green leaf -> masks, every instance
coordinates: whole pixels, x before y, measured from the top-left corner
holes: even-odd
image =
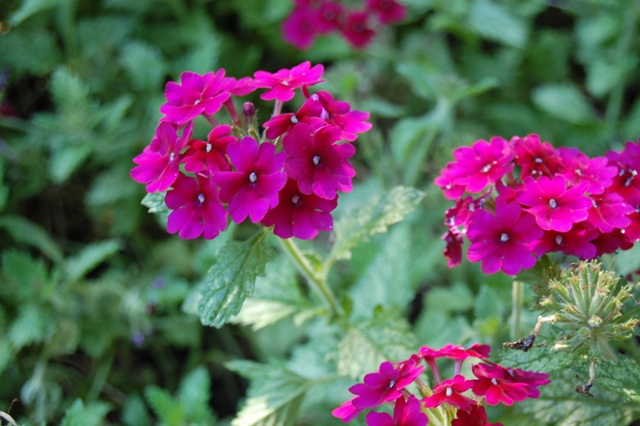
[[[387,361],[396,362],[408,359],[410,355],[417,350],[417,343],[408,322],[397,314],[398,309],[390,309],[386,311],[382,309],[377,309],[372,319],[360,320],[351,324],[346,334],[338,346],[338,374],[350,376],[355,379],[359,379],[365,374],[377,370],[382,362]]]
[[[57,183],[63,183],[85,162],[92,152],[94,147],[91,145],[70,145],[62,147],[53,151],[51,155],[50,172],[53,181]]]
[[[85,83],[79,77],[79,76],[64,66],[59,66],[53,73],[51,77],[51,94],[56,105],[63,110],[76,109],[80,109],[89,103],[89,90]]]
[[[156,192],[152,193],[147,193],[141,202],[141,204],[148,208],[149,213],[158,215],[159,219],[161,223],[166,224],[170,211],[166,205],[165,200],[166,192]]]
[[[552,116],[566,121],[570,123],[579,124],[587,123],[594,119],[594,115],[590,105],[579,89],[571,83],[551,83],[540,86],[534,89],[532,94],[535,105],[539,108]]]
[[[169,392],[157,386],[153,385],[146,388],[144,394],[152,409],[164,426],[182,426],[185,422],[184,411],[180,404],[173,399]]]
[[[409,187],[397,186],[387,193],[376,197],[363,207],[345,215],[335,224],[336,239],[330,256],[334,259],[347,259],[351,257],[351,249],[359,244],[368,240],[371,235],[386,232],[389,226],[400,221],[415,208],[425,195],[422,191]]]
[[[159,51],[154,47],[142,42],[134,41],[125,45],[121,53],[120,62],[127,73],[131,81],[134,88],[142,91],[154,91],[162,86],[164,77],[167,71],[166,66]]]
[[[0,228],[4,228],[14,240],[30,245],[38,249],[53,261],[59,262],[64,258],[61,250],[55,242],[50,238],[42,227],[19,216],[7,215],[0,217]]]
[[[307,391],[312,383],[283,367],[272,365],[268,365],[239,360],[226,363],[227,368],[243,376],[252,380],[251,384],[248,390],[248,397],[244,405],[235,418],[231,423],[232,426],[292,426],[297,424],[299,410]]]
[[[211,384],[211,380],[208,372],[205,367],[199,366],[182,379],[178,393],[178,399],[182,408],[184,409],[186,416],[190,422],[199,422],[203,424],[210,425],[214,425],[214,416],[209,406]]]
[[[221,327],[234,315],[238,314],[246,297],[251,296],[257,276],[264,274],[266,264],[275,258],[274,250],[266,244],[265,239],[267,230],[265,229],[246,241],[242,242],[230,241],[222,248],[215,263],[208,272],[202,291],[202,296],[198,304],[198,312],[203,325]]]
[[[56,8],[61,5],[66,1],[64,0],[25,0],[22,5],[11,17],[11,21],[12,25],[17,26],[30,17],[42,11]]]
[[[65,415],[60,426],[99,426],[103,424],[106,415],[110,409],[109,404],[102,402],[92,402],[85,406],[81,399],[76,399],[72,405],[65,411]]]
[[[14,30],[0,36],[0,51],[3,53],[0,56],[0,68],[9,68],[17,73],[24,72],[30,73],[42,77],[47,76],[59,63],[63,61],[61,52],[55,37],[52,37],[51,32],[43,26],[31,25],[28,23],[22,26],[23,31]],[[29,55],[24,53],[29,51]]]
[[[476,0],[473,4],[470,11],[470,25],[478,34],[488,39],[496,41],[513,47],[522,48],[526,44],[527,38],[527,30],[524,23],[521,20],[504,9],[498,4],[489,0]]]
[[[27,253],[11,250],[9,250],[2,254],[2,261],[3,275],[8,281],[2,284],[5,286],[11,282],[14,299],[19,302],[26,302],[31,301],[37,296],[42,297],[40,293],[47,283],[48,277],[48,273],[46,267],[41,259],[34,259]]]
[[[66,261],[65,266],[66,279],[72,283],[84,277],[87,273],[119,251],[122,247],[122,242],[118,240],[107,240],[85,246],[81,252]]]
[[[11,324],[8,333],[8,338],[16,351],[30,344],[43,341],[53,330],[55,321],[47,311],[43,310],[41,306],[33,304],[28,304],[21,308],[17,317]]]

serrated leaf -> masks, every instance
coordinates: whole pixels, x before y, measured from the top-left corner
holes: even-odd
[[[63,66],[59,66],[53,73],[51,79],[51,94],[56,105],[63,110],[68,109],[82,109],[88,102],[89,91],[87,86],[79,77],[79,76]]]
[[[67,260],[64,267],[66,279],[70,282],[75,282],[80,279],[97,266],[119,251],[122,247],[122,242],[118,240],[107,240],[85,246],[82,251],[75,256]]]
[[[265,243],[266,230],[260,232],[250,239],[243,242],[230,241],[220,250],[216,261],[207,274],[202,291],[202,296],[198,304],[198,312],[203,325],[222,327],[233,315],[237,315],[241,308],[244,301],[253,291],[254,285],[257,277],[264,274],[266,264],[275,258],[275,252]]]
[[[5,215],[0,218],[0,228],[4,228],[11,236],[15,240],[22,243],[28,244],[38,249],[44,254],[52,260],[59,263],[63,257],[62,251],[54,241],[50,238],[42,227],[19,216]]]
[[[121,53],[120,62],[131,80],[133,88],[144,91],[153,91],[162,86],[164,77],[166,73],[166,66],[159,51],[155,47],[139,41],[134,41],[125,45]]]
[[[50,174],[54,182],[59,183],[63,183],[82,165],[89,156],[93,149],[93,145],[77,145],[73,145],[65,146],[55,150],[52,152],[50,162]]]
[[[422,191],[409,187],[397,186],[384,195],[376,197],[363,207],[345,215],[337,222],[335,227],[336,239],[330,257],[334,259],[350,259],[352,248],[368,240],[371,235],[386,232],[389,226],[402,220],[407,214],[411,212],[424,196]]]
[[[43,341],[48,334],[50,334],[55,323],[55,321],[48,312],[42,309],[40,305],[28,304],[21,309],[16,319],[11,323],[8,333],[8,338],[15,350],[17,351],[26,346],[33,343],[37,343]]]
[[[408,322],[396,314],[397,310],[386,310],[378,309],[373,318],[366,320],[360,320],[350,326],[346,334],[338,346],[338,357],[337,366],[339,374],[349,376],[355,379],[359,379],[365,374],[377,370],[382,362],[387,361],[396,362],[408,359],[411,354],[417,352],[417,344]]]
[[[61,423],[61,426],[98,426],[102,425],[106,415],[110,409],[109,404],[102,402],[94,402],[90,403],[85,406],[81,399],[76,399],[72,405],[65,411],[65,415]]]
[[[208,371],[204,367],[200,366],[195,369],[182,379],[178,392],[178,400],[186,415],[190,422],[200,422],[203,424],[212,425],[214,417],[209,405],[211,381]]]
[[[148,208],[148,212],[154,214],[158,215],[159,219],[162,223],[166,224],[170,211],[166,205],[165,200],[166,192],[155,192],[153,193],[147,193],[141,202],[141,204]]]
[[[227,363],[226,367],[237,373],[253,380],[248,391],[248,397],[245,404],[231,423],[232,426],[292,426],[297,424],[298,413],[306,393],[312,383],[287,369],[279,366],[258,364],[248,361],[233,361]]]
[[[184,424],[184,411],[180,404],[173,399],[169,392],[157,386],[148,386],[145,390],[144,395],[152,409],[164,426],[180,426]]]
[[[13,285],[13,295],[17,301],[23,302],[32,300],[36,294],[40,292],[47,281],[47,270],[42,260],[38,259],[34,259],[27,253],[9,250],[2,254],[3,275],[6,277],[7,281]]]
[[[527,33],[525,25],[521,20],[504,9],[500,5],[489,0],[476,0],[473,4],[470,11],[470,25],[478,34],[488,39],[493,40],[511,46],[520,48],[525,45],[527,38]]]
[[[593,111],[585,97],[576,86],[570,83],[552,83],[540,86],[534,89],[532,94],[535,105],[555,118],[558,118],[574,124],[586,123],[593,120]]]

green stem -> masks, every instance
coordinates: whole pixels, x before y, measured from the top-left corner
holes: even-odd
[[[332,314],[336,316],[341,316],[343,312],[336,298],[328,285],[325,278],[316,273],[310,263],[299,248],[291,238],[287,239],[279,238],[280,243],[293,262],[304,277],[307,283],[323,301],[327,306]]]
[[[519,338],[520,334],[521,324],[522,307],[523,303],[523,294],[524,286],[521,281],[514,280],[512,286],[512,312],[511,325],[510,336],[511,340],[515,340]]]

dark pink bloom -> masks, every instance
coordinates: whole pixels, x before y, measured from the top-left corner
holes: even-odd
[[[364,133],[372,128],[372,124],[366,121],[369,119],[369,113],[351,109],[350,103],[343,101],[335,100],[330,93],[321,90],[311,97],[317,97],[321,103],[324,109],[323,113],[321,117],[329,124],[337,126],[341,129],[341,139],[349,141],[353,141],[357,138],[357,134]]]
[[[605,233],[609,232],[616,228],[625,228],[631,224],[631,219],[627,216],[635,212],[634,207],[624,202],[623,197],[614,192],[606,192],[600,195],[591,195],[592,206],[588,211],[588,215],[587,222],[591,225],[597,228],[600,232]]]
[[[202,235],[206,239],[213,239],[226,229],[227,223],[227,213],[220,202],[217,188],[209,178],[198,175],[194,178],[180,174],[171,189],[167,192],[165,201],[168,208],[174,210],[168,215],[167,231],[172,234],[179,232],[179,236],[184,239],[194,239]]]
[[[269,139],[275,139],[279,136],[291,130],[297,124],[302,122],[307,123],[313,132],[326,123],[320,116],[323,110],[322,103],[313,97],[309,97],[296,113],[285,113],[274,116],[262,126],[266,128],[266,137]]]
[[[484,273],[492,274],[500,270],[509,275],[515,275],[522,269],[529,269],[535,265],[536,260],[529,247],[531,243],[542,236],[543,231],[537,226],[533,216],[523,211],[516,202],[508,203],[501,200],[496,200],[495,211],[495,216],[484,210],[477,210],[471,215],[467,236],[471,243],[468,249],[467,256],[469,260],[473,262],[482,261],[482,269]]]
[[[424,367],[418,365],[420,358],[414,354],[410,359],[399,363],[395,365],[390,362],[384,362],[381,364],[378,372],[367,374],[364,378],[363,383],[357,384],[348,389],[349,391],[357,396],[352,403],[354,407],[363,409],[376,407],[386,402],[395,400],[401,396],[401,390],[413,382],[422,372]]]
[[[203,75],[187,71],[181,74],[181,84],[171,81],[166,84],[165,93],[167,102],[160,107],[160,112],[166,115],[160,121],[169,121],[180,126],[202,114],[211,115],[216,113],[222,108],[223,104],[230,96],[229,89],[234,88],[234,82],[225,78],[225,70],[221,69],[216,72],[210,72]]]
[[[609,160],[609,164],[618,168],[618,174],[614,180],[613,184],[607,190],[619,193],[624,199],[640,197],[640,178],[638,175],[640,171],[640,138],[637,143],[631,142],[627,142],[623,151],[619,153],[614,151],[608,152],[606,156]]]
[[[283,102],[291,100],[295,94],[295,89],[302,88],[314,85],[324,81],[322,77],[324,70],[324,66],[320,64],[311,67],[310,62],[306,61],[290,69],[281,69],[275,73],[271,73],[264,71],[256,71],[254,74],[253,86],[259,88],[267,88],[269,90],[261,94],[261,99],[266,100],[277,100]]]
[[[614,253],[617,249],[627,250],[633,247],[635,241],[629,239],[624,229],[619,229],[617,228],[608,233],[600,233],[597,237],[589,242],[596,247],[597,252],[596,257],[602,256],[604,254]]]
[[[524,179],[524,187],[515,194],[518,202],[528,207],[524,209],[534,215],[537,222],[541,229],[565,232],[570,230],[574,223],[584,221],[588,216],[588,210],[592,205],[591,199],[584,194],[587,187],[586,182],[574,187],[567,188],[567,181],[562,175],[556,175],[553,179],[543,176],[536,180],[530,177]]]
[[[526,371],[514,368],[507,368],[503,373],[503,378],[514,383],[523,383],[527,384],[528,398],[538,398],[540,393],[538,387],[551,383],[551,381],[548,374],[530,371]]]
[[[232,169],[226,156],[227,147],[232,143],[237,142],[237,138],[231,134],[231,126],[227,125],[221,125],[213,128],[207,136],[207,141],[193,140],[189,144],[189,148],[184,152],[182,162],[184,163],[186,172],[194,173],[205,172],[210,175],[218,171],[228,171]]]
[[[333,199],[337,195],[337,191],[349,192],[352,188],[352,178],[355,174],[355,170],[348,160],[355,154],[355,147],[348,143],[336,144],[340,136],[340,129],[334,126],[324,126],[311,135],[311,128],[305,123],[299,123],[288,133],[283,137],[283,147],[287,155],[285,170],[290,178],[297,180],[300,191],[305,194],[315,194],[322,198]]]
[[[484,396],[488,404],[495,405],[502,403],[509,406],[516,402],[524,400],[528,397],[528,384],[523,382],[514,382],[507,380],[503,377],[505,369],[497,364],[492,365],[484,364],[476,364],[472,366],[472,372],[478,379],[470,381],[473,383],[472,389],[473,393],[479,396]]]
[[[548,231],[544,231],[544,235],[537,241],[533,245],[532,250],[536,255],[541,256],[550,252],[560,251],[569,255],[573,255],[582,259],[592,259],[596,257],[597,252],[596,247],[592,242],[599,234],[597,230],[591,228],[587,228],[582,223],[574,225],[568,232]]]
[[[562,160],[559,173],[563,175],[568,180],[572,186],[577,186],[583,182],[587,182],[588,186],[586,192],[593,194],[601,194],[613,183],[613,178],[617,175],[618,169],[614,166],[608,166],[608,159],[605,157],[590,158],[576,148],[559,147],[558,150]]]
[[[347,14],[346,21],[341,29],[341,32],[345,39],[354,47],[358,49],[364,48],[371,42],[375,35],[375,31],[371,27],[368,21],[369,15],[365,12],[358,12],[354,11]]]
[[[460,231],[456,228],[450,228],[441,238],[446,244],[443,254],[447,260],[447,267],[452,268],[460,264],[462,259],[462,247],[464,243],[464,238]]]
[[[231,95],[236,96],[244,96],[251,93],[257,89],[252,83],[253,79],[250,77],[245,77],[238,79],[231,77],[226,77],[225,80],[226,84],[230,87],[227,89]]]
[[[350,400],[346,401],[338,407],[332,410],[331,414],[335,417],[341,420],[345,423],[349,422],[358,416],[363,410],[362,408],[356,408],[352,403],[355,398]]]
[[[458,345],[448,344],[439,350],[440,355],[446,358],[458,360],[462,360],[466,359],[470,357],[483,359],[489,357],[490,352],[491,348],[489,345],[476,343],[467,349],[465,349]]]
[[[215,173],[212,178],[216,184],[220,185],[220,199],[224,202],[228,202],[229,214],[234,222],[241,224],[248,216],[254,224],[263,219],[268,210],[276,206],[279,200],[278,193],[286,184],[287,176],[282,170],[285,158],[285,154],[281,152],[275,153],[275,145],[265,142],[258,145],[257,141],[250,137],[245,137],[241,141],[228,145],[227,154],[236,171],[223,171]]]
[[[458,374],[452,379],[445,380],[433,388],[433,394],[423,400],[424,404],[426,408],[432,408],[437,407],[444,403],[447,403],[464,410],[471,410],[471,406],[477,403],[472,399],[461,394],[471,388],[474,382],[466,380],[464,376]]]
[[[292,13],[286,18],[281,27],[284,41],[299,49],[304,50],[310,48],[313,44],[317,35],[320,31],[318,23],[318,17],[316,12],[310,9],[302,7],[294,8]]]
[[[484,407],[476,404],[472,406],[470,410],[465,410],[459,409],[456,414],[457,418],[451,421],[451,426],[502,426],[502,424],[498,423],[493,424],[488,422],[488,418]]]
[[[394,0],[367,0],[366,4],[366,8],[377,15],[381,24],[390,24],[401,21],[406,17],[406,10],[403,5]]]
[[[393,417],[387,413],[370,412],[366,417],[366,422],[368,426],[426,426],[429,420],[426,414],[421,411],[421,403],[414,395],[410,395],[407,400],[402,396],[395,401],[394,412]]]
[[[289,179],[286,185],[279,193],[279,202],[277,206],[267,212],[261,223],[266,226],[274,226],[274,234],[282,238],[294,237],[306,240],[315,238],[321,230],[327,232],[333,230],[333,219],[330,212],[337,207],[337,197],[330,200],[321,198],[313,194],[309,195],[301,193],[295,180]]]
[[[466,185],[458,183],[461,178],[465,175],[465,171],[461,168],[460,168],[456,162],[450,162],[440,171],[440,175],[434,179],[434,183],[439,186],[442,191],[445,198],[452,200],[457,199],[465,193]]]
[[[131,170],[130,174],[131,178],[137,182],[145,184],[147,192],[152,193],[157,191],[161,192],[167,190],[175,181],[180,173],[179,166],[181,159],[180,153],[191,136],[193,127],[192,123],[188,125],[184,129],[182,137],[179,137],[174,126],[169,123],[160,123],[156,130],[156,133],[149,146],[145,147],[142,153],[134,158],[132,161],[138,165]]]
[[[553,177],[560,168],[562,160],[559,153],[555,149],[549,142],[541,142],[538,134],[531,134],[524,137],[513,137],[510,142],[513,147],[515,158],[515,163],[521,167],[521,173],[520,177],[522,180],[530,176],[536,179],[542,176]]]
[[[340,28],[341,22],[344,18],[345,11],[343,6],[339,3],[335,1],[322,1],[321,4],[317,10],[317,24],[318,30],[321,34],[325,34]]]

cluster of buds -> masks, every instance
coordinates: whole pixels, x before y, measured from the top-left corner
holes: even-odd
[[[446,212],[445,223],[449,230],[442,236],[447,245],[444,252],[450,268],[460,263],[465,235],[470,243],[467,253],[468,260],[481,263],[483,272],[489,274],[502,271],[509,276],[534,267],[539,257],[551,252],[560,252],[583,259],[593,259],[604,254],[631,248],[640,237],[640,142],[627,142],[622,152],[611,151],[602,157],[590,158],[576,148],[554,148],[549,142],[541,142],[539,135],[532,134],[524,137],[514,137],[509,141],[499,137],[477,141],[470,147],[460,147],[453,151],[454,161],[447,164],[435,181],[448,199],[456,200],[456,204]]]
[[[292,12],[282,24],[284,40],[299,49],[307,49],[311,47],[318,35],[324,35],[334,32],[340,33],[344,39],[354,47],[360,49],[368,45],[376,35],[376,28],[381,25],[389,25],[403,20],[406,15],[406,10],[403,5],[394,0],[366,0],[361,9],[350,9],[339,1],[331,0],[294,0],[295,6]]]
[[[333,226],[332,211],[337,206],[338,192],[350,192],[355,169],[349,160],[356,153],[352,143],[360,133],[370,130],[369,113],[353,110],[347,102],[337,100],[326,90],[311,94],[308,88],[323,81],[324,66],[305,62],[290,69],[281,69],[275,73],[256,71],[253,76],[237,79],[225,76],[224,69],[202,75],[191,72],[182,72],[181,83],[168,82],[165,89],[166,101],[159,109],[163,116],[149,145],[133,160],[137,165],[129,173],[135,181],[145,184],[148,193],[166,191],[165,202],[169,210],[167,230],[185,239],[203,238],[213,239],[226,229],[229,216],[234,223],[243,223],[248,217],[251,222],[274,227],[273,232],[281,238],[313,239],[321,231],[330,231]],[[273,115],[263,126],[262,137],[256,128],[256,109],[252,103],[244,102],[241,115],[237,113],[234,100],[258,89],[267,89],[259,97],[266,101],[274,101]],[[194,119],[201,116],[213,127],[204,140],[194,136]],[[296,113],[282,113],[283,106],[294,98],[299,88],[305,100]],[[231,124],[220,124],[215,115],[225,109]]]
[[[537,388],[550,382],[547,374],[505,367],[487,360],[490,353],[490,345],[475,344],[466,349],[450,344],[438,350],[425,346],[407,360],[397,363],[383,362],[377,372],[365,375],[363,382],[353,386],[348,390],[356,396],[332,411],[333,415],[346,423],[354,419],[364,410],[377,408],[385,404],[393,406],[393,416],[384,412],[370,411],[365,418],[368,426],[426,426],[429,422],[455,426],[490,426],[484,405],[509,405],[530,398],[537,398],[541,392]],[[454,360],[454,378],[442,380],[437,363],[438,359]],[[463,362],[468,358],[480,360],[470,368],[476,379],[468,379],[461,374]],[[422,360],[429,367],[433,381],[433,388],[424,380]],[[412,383],[417,388],[418,397],[409,390]]]

